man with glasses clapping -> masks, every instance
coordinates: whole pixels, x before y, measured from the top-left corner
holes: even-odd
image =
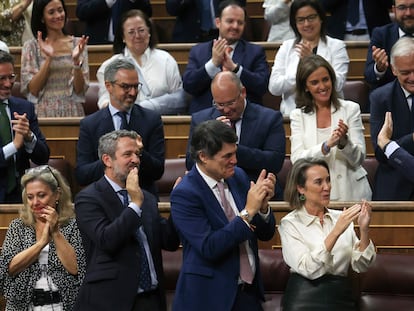
[[[30,167],[30,160],[36,164],[44,164],[48,162],[50,153],[46,140],[39,127],[33,104],[25,100],[11,96],[13,86],[17,76],[14,71],[14,58],[8,53],[0,50],[0,158],[0,203],[18,203],[22,201],[20,185],[20,178],[26,169]]]
[[[216,119],[226,123],[234,129],[238,137],[237,146],[237,165],[245,171],[251,180],[256,181],[262,169],[266,169],[269,172],[276,174],[281,170],[285,157],[285,131],[284,131],[282,114],[278,111],[273,110],[251,102],[246,99],[246,90],[237,74],[229,71],[217,73],[211,84],[211,91],[213,98],[212,107],[200,111],[193,114],[191,124],[189,138],[188,142],[191,142],[193,131],[196,126],[205,120]],[[186,165],[189,171],[194,163],[190,154],[190,143],[187,144]],[[280,184],[276,183],[275,199],[282,200],[282,191]]]

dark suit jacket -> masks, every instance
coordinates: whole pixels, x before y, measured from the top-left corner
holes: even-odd
[[[391,139],[396,141],[404,150],[414,156],[414,143],[413,139],[414,125],[407,102],[398,80],[395,80],[375,90],[370,94],[370,99],[372,103],[370,119],[371,139],[379,165],[376,174],[373,195],[373,200],[414,200],[414,183],[409,181],[405,175],[391,164],[377,144],[377,136],[382,127],[385,117],[385,112],[389,111],[392,112],[392,116],[394,127]]]
[[[164,171],[165,151],[163,125],[160,115],[152,110],[146,109],[134,104],[131,112],[130,125],[131,129],[136,131],[142,138],[144,149],[141,158],[139,177],[141,187],[157,196],[157,191],[154,181],[160,178]],[[104,165],[98,157],[98,151],[99,139],[102,135],[114,130],[114,124],[108,107],[90,115],[81,120],[79,138],[77,145],[77,157],[76,176],[77,180],[80,185],[85,185],[89,184],[103,176],[104,172]]]
[[[323,6],[328,15],[327,18],[327,31],[330,36],[343,40],[345,35],[347,18],[347,12],[348,0],[320,0]],[[363,7],[369,33],[371,35],[373,28],[385,25],[391,22],[389,14],[389,10],[392,6],[392,0],[363,0]]]
[[[26,113],[30,124],[30,129],[38,140],[32,153],[27,152],[24,147],[19,149],[15,156],[16,169],[18,173],[18,182],[23,174],[24,175],[26,169],[30,167],[30,159],[34,163],[39,165],[42,164],[47,164],[49,159],[50,151],[47,145],[46,140],[39,127],[37,116],[35,113],[34,105],[26,100],[12,96],[8,99],[11,115],[11,119],[14,120],[13,112],[20,114]],[[7,170],[9,163],[8,159],[6,162],[2,148],[6,144],[0,139],[0,203],[5,201],[6,196]]]
[[[374,66],[375,62],[372,56],[372,45],[385,50],[388,56],[390,62],[391,49],[394,44],[399,38],[399,26],[395,23],[390,24],[376,28],[373,31],[368,49],[367,56],[367,60],[365,66],[365,71],[364,73],[366,81],[370,84],[371,88],[375,88],[383,85],[396,79],[391,70],[391,67],[389,66],[385,74],[381,79],[377,80],[374,70]]]
[[[194,166],[191,170],[175,188],[171,195],[171,213],[183,245],[183,262],[176,288],[173,305],[173,310],[179,311],[184,310],[210,311],[215,310],[226,311],[231,309],[235,299],[237,291],[239,272],[239,244],[247,239],[254,253],[256,265],[256,274],[253,283],[257,296],[263,299],[263,287],[259,268],[257,239],[264,240],[269,240],[273,237],[275,230],[275,220],[272,212],[268,224],[257,214],[253,219],[251,223],[257,227],[252,231],[240,217],[236,217],[229,223],[220,204],[213,193]],[[236,167],[235,175],[226,181],[233,196],[238,209],[242,210],[245,206],[247,194],[249,187],[249,180],[243,171]]]
[[[260,173],[263,168],[270,172],[276,174],[281,170],[285,157],[285,148],[286,142],[283,124],[283,118],[280,112],[248,102],[244,111],[241,126],[240,138],[237,150],[237,165],[243,169],[252,181],[256,181]],[[186,166],[189,171],[195,162],[190,156],[190,144],[194,128],[203,121],[215,119],[222,114],[215,108],[211,107],[193,114],[192,117],[186,157]],[[282,187],[277,187],[276,199],[283,199]]]
[[[201,8],[199,7],[200,1],[192,0],[166,0],[166,8],[168,13],[173,16],[176,16],[176,20],[173,32],[172,38],[174,42],[186,42],[188,43],[199,42],[201,38],[201,26],[200,22],[201,18]],[[225,0],[213,0],[213,4],[216,11],[217,11],[220,2]],[[246,4],[246,0],[240,0],[240,5],[245,6]]]
[[[263,47],[240,39],[233,54],[233,61],[241,65],[243,68],[240,78],[247,91],[247,97],[250,101],[261,104],[263,95],[267,92],[269,76],[269,69]],[[190,51],[188,64],[183,76],[183,86],[185,90],[193,96],[188,112],[192,113],[212,106],[212,98],[210,86],[212,80],[207,73],[204,65],[212,58],[212,47],[213,41],[201,43],[193,47]]]
[[[400,174],[407,178],[410,182],[414,184],[414,156],[412,155],[402,148],[397,148],[391,155],[389,159],[389,164],[400,172]]]
[[[162,266],[161,249],[173,251],[179,247],[179,239],[171,220],[166,220],[160,216],[156,199],[152,194],[144,191],[144,201],[141,207],[142,213],[140,218],[131,208],[125,208],[118,196],[106,179],[102,177],[101,179],[81,191],[75,198],[75,205],[77,222],[81,233],[87,261],[87,271],[78,295],[75,309],[88,311],[93,310],[107,311],[120,310],[131,310],[138,290],[139,260],[139,247],[135,235],[136,230],[142,225],[148,240],[159,284],[160,298],[165,309],[164,275]]]
[[[107,44],[111,42],[108,39],[108,34],[111,17],[111,8],[108,8],[105,0],[77,0],[76,15],[80,20],[86,23],[86,28],[85,35],[89,36],[88,44]],[[122,13],[132,9],[138,9],[144,11],[150,18],[152,15],[152,8],[149,0],[137,0],[134,2],[127,0],[117,0],[121,2],[121,7],[120,9]]]

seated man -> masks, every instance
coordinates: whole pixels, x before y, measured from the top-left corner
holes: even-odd
[[[112,62],[107,66],[104,73],[105,85],[108,91],[110,102],[108,106],[88,116],[81,120],[79,138],[77,145],[77,156],[76,177],[79,185],[87,185],[103,177],[104,167],[97,153],[99,139],[102,135],[117,129],[135,130],[141,137],[144,146],[141,155],[139,181],[142,188],[158,196],[155,183],[162,175],[164,171],[165,150],[163,124],[160,115],[153,111],[134,104],[141,86],[135,66],[127,60],[121,59]]]
[[[220,72],[214,78],[211,85],[211,92],[213,96],[214,107],[208,108],[193,114],[191,124],[186,157],[186,166],[189,171],[195,162],[191,159],[190,144],[194,128],[199,124],[204,121],[212,119],[218,119],[233,126],[238,137],[238,142],[237,154],[238,166],[242,168],[253,181],[257,179],[262,169],[264,169],[276,175],[281,170],[285,157],[285,149],[286,141],[282,114],[278,111],[273,110],[256,104],[246,100],[246,89],[242,84],[239,78],[235,73],[229,72]],[[283,200],[283,195],[282,190],[277,182],[276,200]]]
[[[211,81],[218,72],[223,71],[231,71],[237,74],[247,89],[247,98],[253,102],[258,104],[262,104],[262,97],[266,93],[269,79],[269,69],[264,50],[260,45],[253,44],[241,39],[244,29],[246,16],[245,9],[235,0],[228,0],[220,3],[218,11],[218,17],[214,20],[219,31],[219,38],[214,40],[196,45],[190,51],[188,63],[183,76],[183,86],[185,90],[193,96],[189,109],[190,114],[191,113],[210,107],[212,98],[210,87]]]

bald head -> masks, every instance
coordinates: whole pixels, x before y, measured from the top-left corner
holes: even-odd
[[[212,93],[216,91],[220,92],[225,90],[230,86],[234,88],[239,88],[237,89],[241,90],[243,86],[239,78],[235,73],[228,71],[222,71],[217,74],[212,81],[211,85],[211,89]]]

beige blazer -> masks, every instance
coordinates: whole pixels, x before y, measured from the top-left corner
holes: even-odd
[[[346,201],[358,201],[364,199],[371,200],[372,192],[367,177],[367,172],[361,165],[365,158],[366,154],[364,134],[364,129],[360,113],[360,108],[358,104],[352,101],[340,100],[341,106],[336,112],[332,106],[331,113],[332,118],[331,125],[333,131],[341,118],[348,126],[348,142],[342,150],[337,147],[333,147],[327,155],[322,154],[322,147],[323,141],[318,141],[316,115],[315,113],[305,113],[300,109],[295,109],[290,113],[291,141],[291,159],[292,163],[301,158],[311,157],[322,158],[326,160],[330,169],[331,183],[332,187],[331,192],[331,200]]]

